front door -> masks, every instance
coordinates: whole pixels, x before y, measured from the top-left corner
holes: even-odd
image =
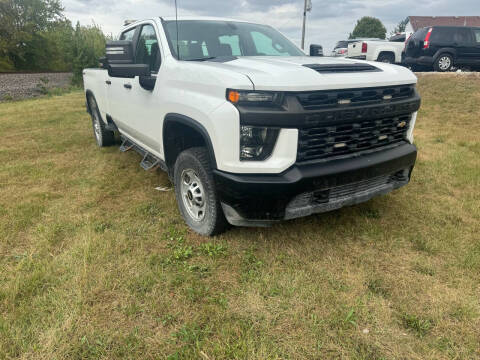
[[[140,28],[135,50],[135,63],[149,65],[150,70],[149,87],[146,83],[144,77],[141,82],[138,76],[133,79],[123,79],[129,89],[124,89],[128,95],[127,103],[128,107],[125,111],[125,123],[123,124],[125,132],[133,138],[142,146],[154,154],[159,155],[162,151],[160,138],[162,122],[158,115],[159,111],[159,104],[158,92],[156,95],[156,77],[160,68],[161,58],[161,50],[159,44],[158,37],[153,23],[146,23],[139,26]]]
[[[106,83],[108,96],[108,115],[110,115],[115,123],[122,133],[128,133],[127,127],[128,121],[128,114],[129,100],[132,88],[128,88],[133,79],[114,77],[107,75]],[[134,47],[138,36],[138,27],[133,27],[123,32],[118,40],[125,40],[132,41]]]

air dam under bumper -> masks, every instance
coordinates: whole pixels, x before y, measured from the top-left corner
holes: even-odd
[[[366,201],[376,196],[385,194],[408,183],[416,158],[417,151],[414,145],[407,143],[388,149],[348,158],[294,165],[280,174],[233,174],[215,170],[214,174],[217,190],[226,218],[232,225],[243,226],[260,226],[283,220],[295,218],[332,210]]]

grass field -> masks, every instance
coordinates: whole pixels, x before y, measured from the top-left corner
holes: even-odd
[[[117,147],[98,149],[95,144],[82,93],[0,104],[0,359],[118,359],[123,358],[220,359],[480,359],[480,77],[421,76],[418,87],[423,99],[415,133],[419,155],[410,185],[362,205],[284,223],[267,229],[235,228],[216,238],[201,238],[188,230],[179,215],[173,192],[157,192],[154,187],[168,185],[166,174],[143,171],[139,166],[140,157],[135,152],[119,153]]]

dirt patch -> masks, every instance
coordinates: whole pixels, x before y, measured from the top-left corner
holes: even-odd
[[[35,97],[36,96],[46,94],[51,88],[64,88],[70,86],[72,75],[72,73],[0,73],[0,102],[10,100]]]

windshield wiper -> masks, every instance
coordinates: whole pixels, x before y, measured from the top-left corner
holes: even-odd
[[[197,58],[189,59],[183,59],[181,60],[188,61],[204,61],[214,59],[218,57],[215,56],[212,56],[208,57]]]

